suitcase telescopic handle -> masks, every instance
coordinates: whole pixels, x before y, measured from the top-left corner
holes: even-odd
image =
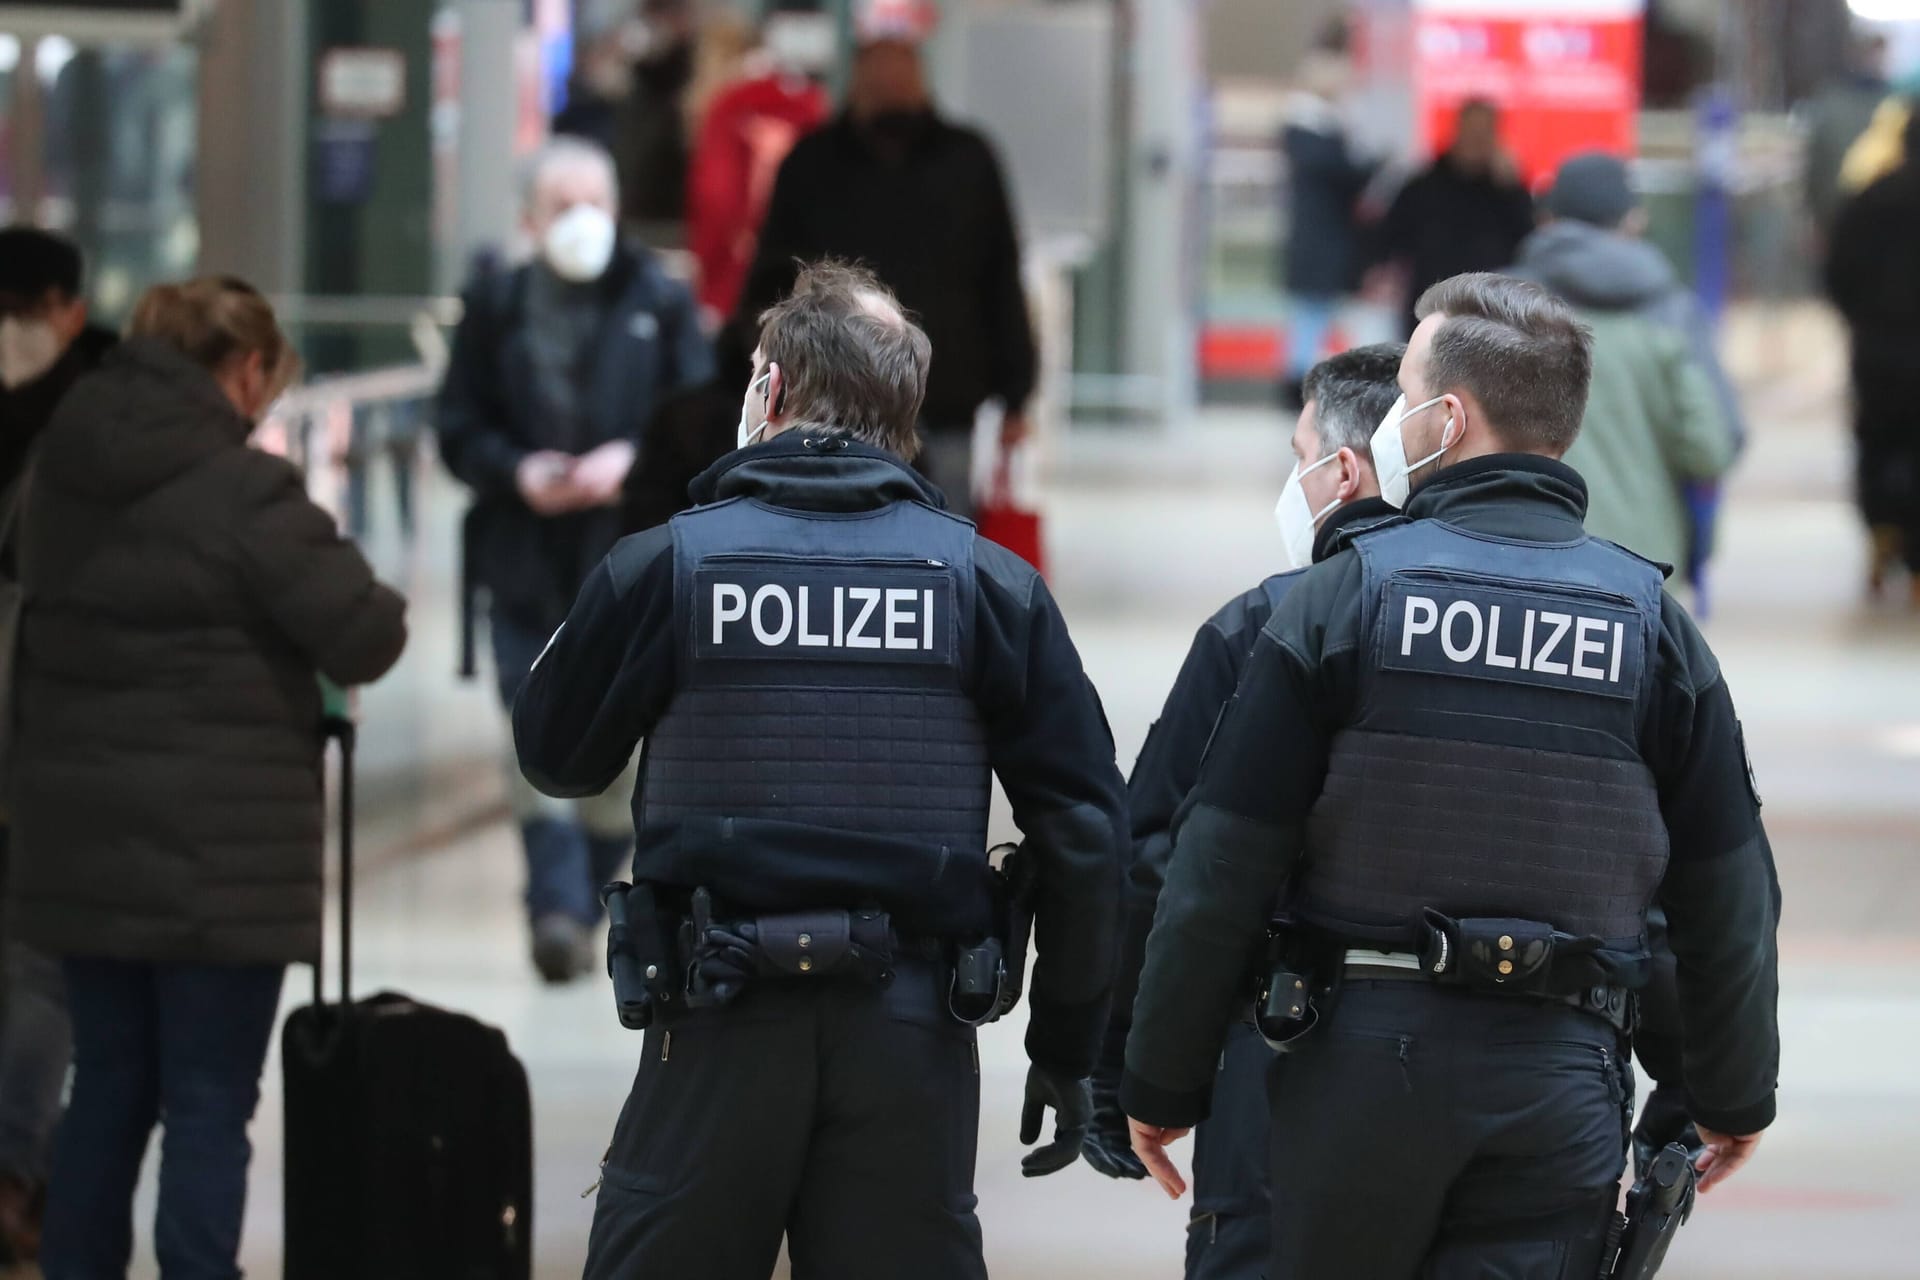
[[[340,755],[339,790],[340,916],[340,947],[339,951],[340,1003],[344,1005],[350,1002],[354,854],[353,845],[354,819],[354,756],[358,729],[352,719],[342,715],[328,715],[323,724],[326,738],[338,744]],[[314,1003],[317,1008],[325,1004],[323,977],[323,953],[314,966]]]

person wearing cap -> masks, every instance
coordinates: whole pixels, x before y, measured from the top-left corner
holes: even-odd
[[[79,249],[64,236],[20,225],[0,231],[0,513],[0,578],[16,581],[14,518],[35,444],[70,387],[95,366],[117,340],[111,331],[89,323],[87,302],[82,294],[83,260]],[[0,1262],[27,1261],[37,1256],[48,1157],[70,1055],[70,1031],[58,959],[35,947],[11,940],[5,950],[5,1022],[0,1024]],[[9,827],[0,824],[0,882],[5,880]],[[3,643],[12,644],[10,622]]]
[[[1719,362],[1707,318],[1660,251],[1639,237],[1647,222],[1621,159],[1597,152],[1575,155],[1562,165],[1543,203],[1547,221],[1522,244],[1513,274],[1542,285],[1573,306],[1594,332],[1592,385],[1582,429],[1565,459],[1589,482],[1588,532],[1682,571],[1703,565],[1710,542],[1711,487],[1736,460],[1741,431],[1737,394]]]
[[[736,314],[750,323],[791,288],[798,262],[830,257],[862,262],[873,270],[923,326],[937,354],[920,423],[926,441],[917,466],[943,493],[951,511],[971,515],[972,430],[981,405],[996,400],[1004,407],[1003,441],[1011,445],[1026,435],[1025,407],[1038,377],[1035,340],[1022,287],[1019,239],[1006,177],[990,143],[979,133],[943,118],[930,101],[920,45],[931,31],[934,14],[925,0],[867,0],[856,18],[857,49],[845,112],[797,144],[781,167]]]

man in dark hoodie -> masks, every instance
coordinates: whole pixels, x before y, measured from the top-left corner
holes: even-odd
[[[1733,465],[1741,434],[1737,394],[1717,358],[1707,318],[1658,250],[1637,237],[1645,220],[1621,160],[1596,151],[1566,160],[1543,202],[1549,220],[1522,245],[1513,274],[1542,285],[1576,308],[1594,333],[1592,386],[1581,431],[1564,459],[1586,479],[1590,490],[1586,530],[1656,561],[1680,568],[1703,563],[1710,532],[1711,486]]]
[[[113,332],[90,324],[82,289],[83,261],[79,249],[68,239],[36,228],[20,226],[0,230],[0,578],[16,582],[14,521],[33,448],[66,392],[117,341]],[[17,941],[5,950],[4,1022],[0,1022],[0,1261],[25,1261],[37,1255],[48,1147],[60,1110],[60,1095],[70,1056],[70,1032],[58,959]],[[0,825],[0,884],[6,876],[8,826]],[[7,619],[1,643],[12,645],[12,619]]]

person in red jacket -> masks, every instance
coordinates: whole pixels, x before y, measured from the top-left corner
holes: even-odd
[[[715,318],[732,315],[752,262],[775,177],[792,146],[826,120],[830,103],[820,86],[762,53],[749,60],[747,76],[719,93],[710,104],[701,125],[688,177],[688,243],[699,265],[699,302]]]

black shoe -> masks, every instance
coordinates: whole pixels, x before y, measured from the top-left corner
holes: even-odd
[[[533,923],[532,958],[535,968],[546,983],[557,985],[568,983],[590,966],[592,947],[588,929],[570,915],[555,913],[542,916]]]

